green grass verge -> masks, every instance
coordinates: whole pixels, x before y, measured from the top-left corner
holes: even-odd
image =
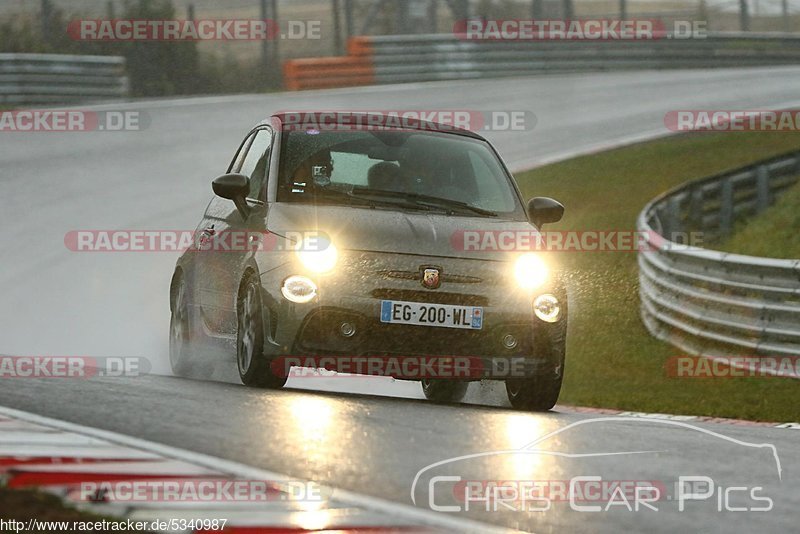
[[[572,289],[567,368],[560,403],[640,411],[706,415],[770,421],[797,421],[797,399],[800,392],[800,380],[773,378],[668,378],[664,369],[666,359],[681,354],[680,350],[651,337],[640,321],[636,254],[632,252],[563,252],[555,254],[553,259],[566,274]],[[524,197],[551,196],[563,202],[567,208],[565,219],[547,230],[634,230],[637,216],[646,203],[665,190],[690,180],[741,166],[800,147],[800,134],[750,133],[698,134],[669,138],[557,163],[517,175]]]
[[[775,204],[766,211],[736,227],[734,234],[714,248],[729,252],[756,256],[786,259],[800,259],[800,253],[800,201],[800,182],[782,194]]]

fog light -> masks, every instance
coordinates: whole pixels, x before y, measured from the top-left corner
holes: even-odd
[[[557,322],[560,316],[560,305],[558,300],[553,294],[544,294],[537,297],[534,301],[533,306],[535,315],[541,320],[548,323],[553,323]]]
[[[356,332],[356,326],[351,323],[347,322],[343,322],[340,326],[340,332],[343,337],[349,338],[354,336]]]
[[[307,277],[301,276],[291,276],[284,281],[281,291],[284,297],[291,302],[303,304],[311,301],[317,296],[317,287],[315,283]]]
[[[504,347],[509,350],[513,349],[517,347],[518,343],[517,339],[511,334],[508,334],[503,337],[502,342]]]

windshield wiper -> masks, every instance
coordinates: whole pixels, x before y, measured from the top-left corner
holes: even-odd
[[[349,197],[355,200],[366,203],[371,206],[378,206],[397,207],[420,211],[430,211],[433,209],[443,210],[442,206],[433,206],[412,202],[400,202],[391,200],[368,198],[351,193],[350,192]]]
[[[426,206],[442,208],[451,210],[456,209],[471,212],[490,217],[497,217],[498,213],[474,206],[465,202],[449,199],[415,193],[379,190],[363,188],[354,188],[353,194],[357,193],[364,196],[380,196],[398,198],[409,200],[420,206]]]
[[[346,202],[350,205],[357,203],[371,207],[383,206],[388,207],[397,207],[420,211],[429,211],[432,209],[444,209],[440,206],[431,206],[423,204],[408,202],[400,202],[389,200],[377,199],[370,197],[357,195],[350,191],[345,191],[326,189],[316,191],[315,195],[317,198],[335,200],[341,200]]]

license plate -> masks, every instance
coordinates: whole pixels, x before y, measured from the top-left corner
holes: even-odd
[[[477,330],[482,329],[483,321],[483,308],[479,307],[435,304],[384,300],[381,306],[381,322],[386,323]]]

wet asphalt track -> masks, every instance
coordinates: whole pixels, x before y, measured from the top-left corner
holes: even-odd
[[[513,168],[522,168],[565,156],[664,132],[663,113],[671,109],[745,108],[793,105],[800,82],[798,67],[741,70],[611,73],[463,83],[446,83],[282,95],[248,96],[126,104],[123,109],[138,109],[149,115],[149,128],[140,132],[2,134],[0,141],[0,205],[3,217],[0,316],[0,353],[14,355],[144,356],[158,373],[166,373],[167,289],[175,256],[167,253],[129,254],[75,254],[64,248],[64,234],[77,229],[193,230],[210,195],[210,180],[222,172],[248,127],[275,111],[291,109],[422,109],[531,110],[538,118],[533,131],[488,134]],[[578,513],[556,498],[547,512],[485,511],[473,504],[469,518],[534,531],[795,531],[800,514],[800,435],[791,430],[701,424],[694,428],[641,420],[594,420],[598,417],[560,413],[533,415],[507,411],[501,390],[490,386],[471,386],[469,401],[483,405],[437,406],[420,401],[417,384],[374,379],[328,380],[322,387],[351,393],[311,393],[294,389],[278,392],[253,391],[231,384],[153,376],[125,379],[59,380],[3,380],[0,389],[1,405],[175,445],[410,505],[412,483],[419,470],[450,457],[520,448],[542,435],[578,423],[535,446],[536,452],[511,452],[452,461],[422,472],[414,495],[418,506],[429,507],[428,483],[433,475],[458,475],[467,480],[567,480],[575,476],[598,475],[607,480],[656,481],[670,497],[676,497],[672,484],[679,475],[711,476],[718,487],[713,497],[679,511],[675,498],[658,501],[658,512],[649,509]],[[720,512],[719,487],[762,486],[775,505],[771,512]],[[443,481],[435,486],[434,505],[454,505],[451,487]],[[732,491],[728,505],[750,507],[765,504]],[[775,445],[782,470],[779,481],[776,458],[764,443]],[[311,381],[293,381],[294,387],[318,387]]]

